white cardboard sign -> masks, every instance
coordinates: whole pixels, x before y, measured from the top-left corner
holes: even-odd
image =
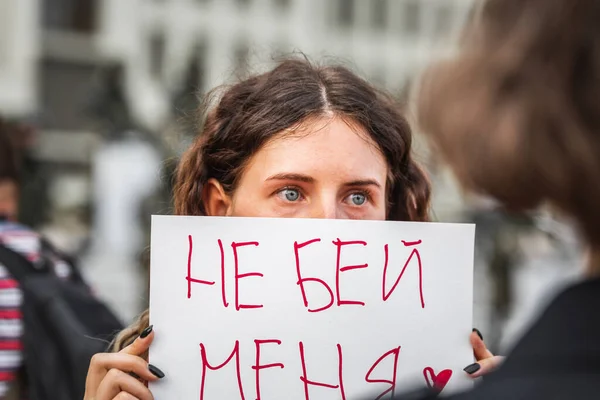
[[[150,362],[165,371],[166,377],[150,387],[157,400],[210,400],[349,399],[395,393],[428,385],[442,389],[442,396],[470,385],[462,369],[473,361],[468,338],[472,328],[472,278],[475,229],[473,225],[379,221],[154,216],[152,222],[150,316],[156,335],[150,354]]]

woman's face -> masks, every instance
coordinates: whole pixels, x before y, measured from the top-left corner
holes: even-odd
[[[293,132],[281,134],[261,148],[250,160],[232,198],[226,197],[215,182],[210,183],[205,204],[209,215],[223,215],[253,217],[281,217],[384,220],[386,216],[386,182],[388,167],[384,157],[361,126],[346,123],[341,118],[323,118],[305,124]]]

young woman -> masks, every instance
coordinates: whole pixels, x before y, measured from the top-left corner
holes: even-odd
[[[228,88],[212,108],[208,108],[200,135],[183,156],[177,173],[174,197],[176,215],[190,215],[274,217],[427,221],[430,187],[427,178],[411,156],[411,129],[391,99],[343,67],[316,67],[305,61],[290,60],[281,63],[272,71],[245,80]],[[91,362],[87,383],[86,400],[110,400],[120,398],[152,399],[152,395],[143,383],[131,376],[130,371],[143,381],[157,380],[165,375],[159,369],[146,363],[145,356],[153,336],[146,311],[137,324],[120,334],[114,345],[115,354],[99,354]],[[478,359],[491,357],[477,333],[472,338]]]

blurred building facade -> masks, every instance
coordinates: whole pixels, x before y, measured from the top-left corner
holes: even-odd
[[[269,68],[277,57],[300,51],[314,60],[344,63],[368,79],[399,95],[431,57],[449,49],[450,38],[466,19],[472,0],[149,0],[0,0],[0,87],[0,110],[4,115],[32,120],[39,129],[34,154],[36,165],[24,191],[23,220],[40,228],[66,250],[82,255],[91,278],[128,319],[143,305],[143,286],[115,283],[114,275],[130,273],[126,282],[139,282],[137,255],[147,243],[147,222],[140,217],[142,206],[161,186],[161,159],[177,156],[193,132],[180,127],[181,115],[193,114],[199,94],[249,71],[256,72]],[[164,197],[146,211],[167,213],[170,207]]]
[[[101,11],[98,48],[106,56],[120,61],[126,66],[128,77],[127,92],[136,98],[135,115],[149,126],[157,127],[161,119],[168,118],[173,91],[189,90],[189,80],[203,90],[231,80],[234,71],[245,69],[249,65],[253,70],[265,68],[271,56],[299,50],[314,58],[334,55],[337,59],[350,62],[352,66],[369,79],[393,91],[401,91],[409,78],[419,71],[432,55],[444,50],[445,38],[462,24],[470,8],[471,0],[329,0],[169,0],[153,1],[135,0],[124,2],[117,0],[105,0]]]
[[[132,318],[146,304],[147,258],[140,257],[148,243],[150,213],[169,213],[168,171],[193,134],[192,124],[199,94],[248,72],[258,72],[271,66],[277,57],[300,51],[316,61],[342,62],[364,77],[400,97],[406,94],[412,80],[432,58],[453,50],[454,37],[469,16],[474,0],[0,0],[0,114],[32,122],[39,129],[23,193],[23,221],[43,230],[58,246],[81,257],[84,272],[124,320]],[[435,215],[441,220],[478,222],[478,233],[475,299],[475,322],[480,329],[494,332],[487,337],[499,344],[503,327],[517,333],[543,289],[573,271],[562,271],[562,264],[572,263],[572,246],[559,246],[530,222],[510,221],[478,212],[477,202],[466,203],[448,171],[429,161],[425,147],[417,142],[417,152],[433,173]],[[527,253],[544,261],[535,265],[527,260]]]
[[[317,60],[324,56],[334,56],[334,61],[347,62],[364,76],[394,92],[402,90],[408,81],[434,56],[447,50],[450,36],[462,25],[474,0],[330,0],[127,0],[2,0],[0,11],[3,32],[0,44],[0,89],[0,107],[6,114],[29,115],[54,106],[53,114],[44,121],[50,130],[56,124],[71,128],[77,125],[90,125],[89,121],[73,120],[75,114],[84,119],[86,113],[68,112],[50,100],[89,97],[94,79],[82,79],[87,85],[77,85],[78,77],[98,73],[99,67],[116,66],[122,69],[123,99],[131,109],[132,118],[150,130],[159,130],[173,114],[172,99],[180,92],[190,91],[190,82],[202,91],[230,80],[236,71],[250,66],[254,69],[267,68],[270,56],[300,51]],[[60,75],[67,75],[72,85],[64,86]]]

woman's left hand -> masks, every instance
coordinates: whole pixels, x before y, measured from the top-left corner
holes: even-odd
[[[496,356],[488,350],[479,331],[474,329],[470,336],[470,341],[472,345],[474,356],[477,362],[467,366],[464,370],[471,378],[475,378],[483,376],[495,370],[501,364],[504,359],[502,356]]]

